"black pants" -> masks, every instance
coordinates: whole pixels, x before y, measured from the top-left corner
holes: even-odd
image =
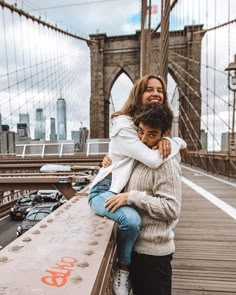
[[[130,268],[130,276],[133,293],[133,295],[171,295],[171,286],[172,268],[171,266],[172,254],[165,256],[156,256],[140,254],[133,252],[132,257]]]

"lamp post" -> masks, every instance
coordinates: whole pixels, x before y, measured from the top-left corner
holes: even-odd
[[[233,90],[233,103],[232,107],[233,111],[232,116],[232,127],[230,135],[230,149],[231,153],[235,153],[235,116],[236,108],[235,110],[236,98],[236,53],[234,56],[234,62],[230,63],[228,67],[224,70],[228,72],[228,87],[232,92]]]

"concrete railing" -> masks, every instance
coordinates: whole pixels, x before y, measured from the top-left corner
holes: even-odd
[[[86,195],[80,195],[74,197],[10,244],[0,251],[0,271],[1,275],[0,290],[5,286],[4,291],[4,295],[15,294],[33,295],[31,294],[50,295],[81,294],[86,295],[90,294],[95,295],[111,295],[111,280],[113,265],[116,259],[116,226],[114,221],[97,216],[93,213],[88,205]],[[14,284],[12,279],[14,276]]]

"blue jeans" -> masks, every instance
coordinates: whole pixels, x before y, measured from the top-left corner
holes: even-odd
[[[107,217],[115,221],[119,224],[117,238],[117,248],[118,262],[124,264],[129,265],[131,262],[131,256],[134,244],[138,236],[139,231],[141,223],[141,219],[139,215],[134,208],[127,206],[123,206],[119,208],[113,213],[107,210],[104,206],[107,199],[115,194],[109,190],[111,183],[111,178],[112,177],[108,176],[105,178],[91,189],[89,196],[89,204],[91,208],[96,214]]]

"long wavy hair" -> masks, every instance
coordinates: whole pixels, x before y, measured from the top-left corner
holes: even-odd
[[[140,78],[134,85],[125,104],[124,105],[121,110],[116,112],[112,114],[112,118],[121,115],[126,115],[130,116],[134,118],[139,111],[139,110],[142,106],[142,96],[145,91],[147,87],[148,81],[151,79],[155,79],[159,80],[162,86],[163,92],[163,106],[166,107],[170,108],[169,105],[167,97],[167,89],[166,84],[164,80],[161,76],[158,76],[153,74],[149,74]]]

